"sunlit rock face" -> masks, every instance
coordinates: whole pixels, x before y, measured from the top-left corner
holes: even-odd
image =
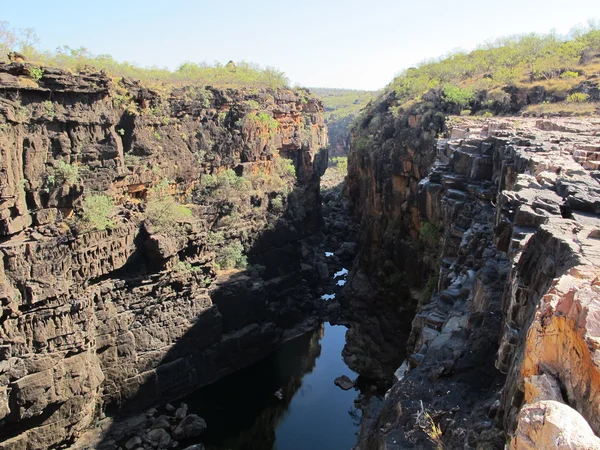
[[[312,280],[318,279],[317,262],[326,259],[310,239],[321,227],[319,180],[326,166],[327,135],[320,102],[304,93],[287,90],[246,90],[187,87],[161,93],[128,79],[112,79],[102,73],[72,73],[45,67],[39,81],[30,79],[27,63],[0,64],[0,253],[0,295],[3,311],[0,321],[0,438],[3,448],[46,448],[76,438],[102,408],[137,408],[180,395],[253,362],[274,349],[317,312]],[[189,207],[191,215],[176,226],[161,230],[144,220],[144,204],[159,183],[166,183],[173,198]],[[112,198],[118,212],[107,230],[76,230],[71,226],[82,212],[82,200],[93,192]],[[207,173],[216,176],[232,169],[235,177],[255,182],[245,195],[208,197],[198,189]],[[214,263],[220,251],[237,241],[250,263],[246,270],[214,272]],[[60,174],[78,169],[72,180],[61,179]]]
[[[368,449],[393,448],[404,445],[429,445],[432,441],[432,423],[441,427],[443,444],[451,448],[482,445],[502,449],[510,435],[520,436],[515,448],[564,448],[549,446],[554,432],[538,425],[536,419],[548,413],[560,428],[560,414],[549,407],[540,412],[538,401],[558,401],[580,419],[566,419],[564,437],[578,420],[585,420],[598,433],[598,368],[595,360],[598,299],[597,280],[600,273],[600,188],[595,163],[600,154],[598,119],[457,119],[445,138],[437,140],[435,94],[404,115],[395,116],[386,110],[386,97],[366,113],[356,129],[349,161],[348,193],[361,222],[360,263],[349,276],[349,285],[361,299],[364,315],[350,331],[346,357],[367,374],[373,366],[365,362],[377,352],[404,354],[400,342],[395,350],[382,344],[396,339],[407,344],[408,357],[400,378],[387,393],[384,403],[366,407],[358,447]],[[390,317],[414,316],[411,327],[385,327]],[[385,304],[380,298],[392,298],[396,301]],[[534,404],[534,414],[527,407]]]

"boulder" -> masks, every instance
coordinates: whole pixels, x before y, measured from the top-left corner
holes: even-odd
[[[180,440],[183,439],[195,437],[200,435],[206,430],[207,426],[206,422],[201,418],[194,414],[190,414],[183,419],[173,432],[173,438]]]
[[[348,390],[355,386],[353,382],[350,378],[345,375],[341,375],[343,376],[338,377],[334,380],[334,384],[344,390]]]
[[[175,412],[175,417],[178,419],[183,419],[185,418],[187,414],[188,408],[187,404],[183,403],[182,402],[180,406]]]
[[[152,447],[160,449],[165,449],[170,445],[172,440],[168,433],[164,429],[160,428],[158,429],[154,429],[150,431],[146,434],[145,439]]]
[[[565,404],[549,400],[527,405],[521,409],[516,434],[510,445],[510,450],[573,450],[577,449],[600,450],[600,439],[595,436],[589,425],[579,413]]]
[[[125,444],[125,447],[127,450],[131,450],[138,447],[142,444],[142,440],[140,437],[136,436],[127,441]]]
[[[160,415],[154,422],[151,427],[151,429],[157,429],[161,428],[164,429],[169,429],[170,427],[170,422],[168,417],[164,415]]]

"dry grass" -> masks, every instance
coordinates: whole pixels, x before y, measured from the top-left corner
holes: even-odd
[[[536,117],[547,116],[579,116],[600,115],[600,103],[596,102],[582,103],[558,102],[560,103],[547,103],[528,106],[522,113],[523,116],[532,116]]]

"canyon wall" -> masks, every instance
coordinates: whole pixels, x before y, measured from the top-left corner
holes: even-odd
[[[349,331],[348,352],[368,367],[373,349],[360,353],[361,346],[353,341],[370,342],[378,352],[388,354],[387,364],[400,363],[390,343],[407,341],[406,360],[395,374],[397,380],[381,402],[374,398],[366,405],[357,449],[390,449],[418,447],[471,448],[503,448],[508,441],[513,448],[549,448],[561,439],[573,448],[597,448],[597,413],[598,367],[596,362],[597,288],[600,263],[600,188],[598,172],[600,157],[600,121],[596,119],[453,119],[447,123],[447,138],[437,139],[444,126],[443,101],[433,90],[405,114],[395,114],[389,109],[394,100],[393,93],[366,112],[355,133],[349,161],[349,196],[361,221],[360,262],[348,281],[356,293],[363,293],[361,302],[376,312]],[[395,329],[376,329],[377,325],[393,316],[400,317],[412,308],[416,311],[408,338],[399,318]],[[379,299],[385,296],[392,299],[383,305]],[[401,358],[405,352],[395,349]]]
[[[49,448],[75,439],[103,410],[136,409],[177,397],[259,359],[305,326],[304,321],[318,312],[312,293],[322,252],[314,250],[321,224],[319,180],[327,164],[327,138],[320,101],[290,90],[217,89],[212,87],[148,88],[130,79],[111,79],[105,73],[83,72],[76,75],[44,66],[41,77],[32,76],[30,64],[0,64],[0,253],[0,296],[3,310],[0,322],[0,448]],[[107,226],[89,227],[85,199],[96,196],[115,204]],[[230,266],[233,257],[239,269],[219,270]]]

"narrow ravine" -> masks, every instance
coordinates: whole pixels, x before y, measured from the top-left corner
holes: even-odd
[[[258,363],[199,390],[181,400],[188,405],[188,412],[205,418],[207,425],[206,433],[198,439],[179,442],[182,448],[201,442],[207,450],[290,450],[312,448],[345,449],[351,448],[355,441],[361,414],[353,405],[359,391],[352,389],[345,391],[334,385],[334,378],[345,375],[353,379],[357,376],[342,361],[341,352],[344,345],[346,328],[325,323],[314,330],[286,343],[277,351]]]

